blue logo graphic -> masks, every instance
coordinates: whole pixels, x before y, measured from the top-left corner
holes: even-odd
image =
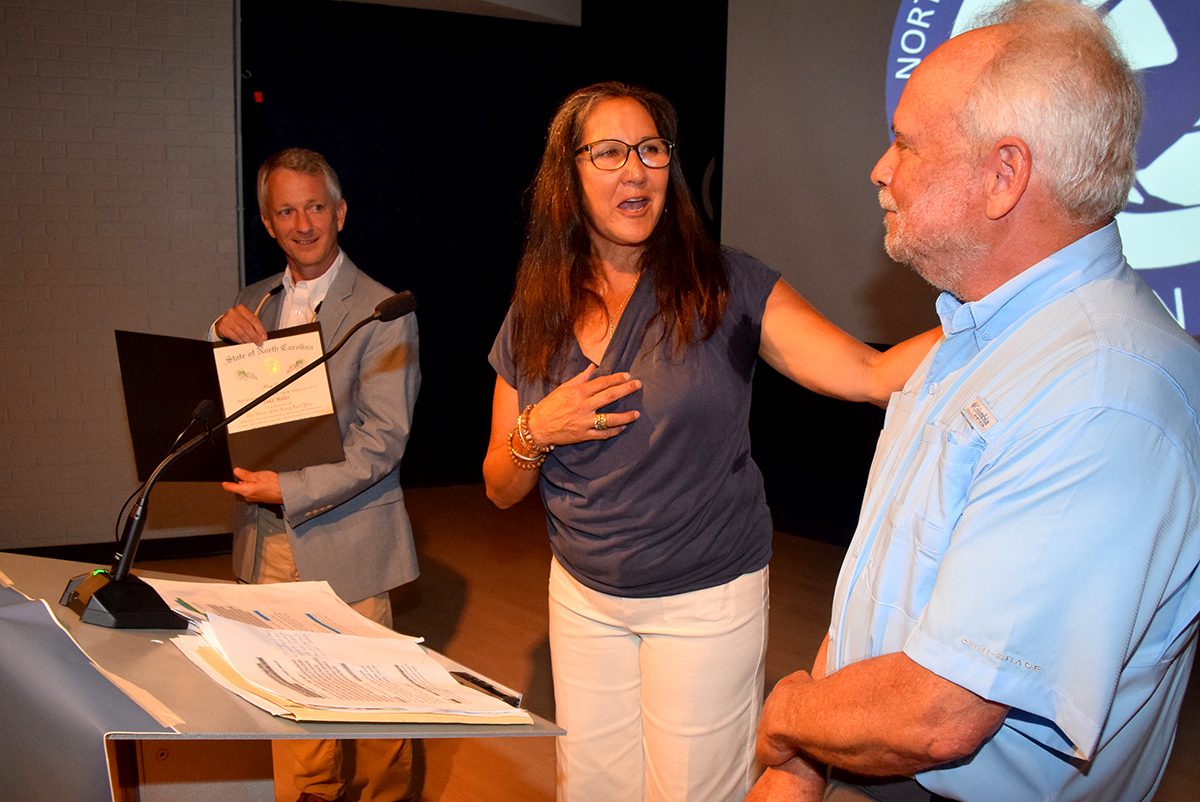
[[[1200,334],[1200,77],[1200,18],[1196,0],[1083,0],[1086,4],[1107,12],[1107,21],[1133,67],[1141,72],[1146,98],[1146,116],[1138,146],[1138,167],[1135,184],[1124,211],[1117,217],[1127,257],[1182,327],[1194,334]],[[996,6],[996,0],[902,0],[893,30],[888,59],[886,92],[888,125],[907,79],[920,60],[951,36],[969,28],[976,17]]]

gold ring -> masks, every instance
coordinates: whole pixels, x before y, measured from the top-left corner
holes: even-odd
[[[594,420],[593,428],[599,431],[605,430],[608,428],[607,415],[603,413],[596,413]]]

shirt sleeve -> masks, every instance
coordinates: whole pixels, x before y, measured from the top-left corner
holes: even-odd
[[[1123,667],[1131,660],[1159,660],[1177,633],[1153,632],[1160,644],[1146,642],[1156,610],[1186,582],[1180,557],[1196,524],[1196,479],[1180,447],[1158,427],[1128,412],[1097,409],[1076,413],[1014,440],[996,454],[984,453],[939,568],[930,599],[903,650],[910,658],[937,674],[988,699],[1014,707],[1006,724],[1052,749],[1087,760],[1093,754],[1113,701]]]
[[[515,388],[517,384],[515,363],[513,359],[511,341],[512,320],[514,312],[511,305],[489,353],[489,362],[499,376],[511,386]]]
[[[730,308],[726,312],[735,316],[744,315],[753,322],[756,331],[760,330],[767,300],[779,279],[781,274],[764,263],[745,253],[731,249],[724,249],[723,253],[726,263],[730,287]]]

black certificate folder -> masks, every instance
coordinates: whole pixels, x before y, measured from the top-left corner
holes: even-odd
[[[216,365],[223,349],[238,348],[260,351],[252,346],[237,346],[154,334],[115,331],[130,431],[140,480],[145,480],[169,451],[175,439],[188,423],[202,400],[215,401],[218,411],[208,422],[213,426],[243,406],[222,393]],[[344,459],[336,412],[290,421],[284,409],[281,422],[227,435],[224,430],[214,434],[212,445],[204,444],[167,469],[162,478],[168,481],[230,481],[233,465],[247,469],[285,471]],[[271,354],[271,340],[319,330],[317,323],[271,333],[261,352]],[[286,388],[275,399],[264,402],[264,406],[288,398]],[[248,355],[246,364],[256,363],[248,372],[259,373],[258,361]],[[188,438],[202,430],[198,422],[189,431]],[[328,379],[322,386],[328,393]]]
[[[319,368],[306,376],[308,383],[298,382],[281,389],[253,411],[232,424],[228,440],[229,457],[233,466],[254,470],[290,471],[317,464],[340,462],[344,459],[341,436],[327,376],[318,382],[312,380],[324,370]],[[311,323],[269,333],[264,345],[217,343],[210,353],[210,363],[219,373],[223,405],[228,415],[285,381],[323,355],[319,324]],[[263,419],[251,428],[238,431],[239,426],[255,420],[251,415]],[[315,415],[306,407],[321,406],[326,410]]]
[[[188,424],[201,401],[207,399],[218,404],[218,412],[210,417],[210,425],[221,421],[220,394],[211,343],[201,340],[117,330],[115,336],[127,416],[139,481],[145,481],[170,451],[176,438]],[[232,477],[228,450],[223,432],[214,435],[213,444],[206,444],[183,457],[165,471],[162,479],[166,481],[223,481]],[[196,422],[187,433],[188,438],[203,430]]]

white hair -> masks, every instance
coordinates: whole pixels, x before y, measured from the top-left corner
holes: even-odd
[[[1143,98],[1140,83],[1099,13],[1075,0],[1009,0],[984,18],[980,24],[1005,26],[1012,33],[978,78],[958,119],[966,135],[977,145],[988,146],[1004,135],[1018,136],[1030,146],[1035,179],[1040,179],[1073,222],[1089,226],[1111,220],[1126,204],[1136,168],[1136,142],[1143,114]]]

